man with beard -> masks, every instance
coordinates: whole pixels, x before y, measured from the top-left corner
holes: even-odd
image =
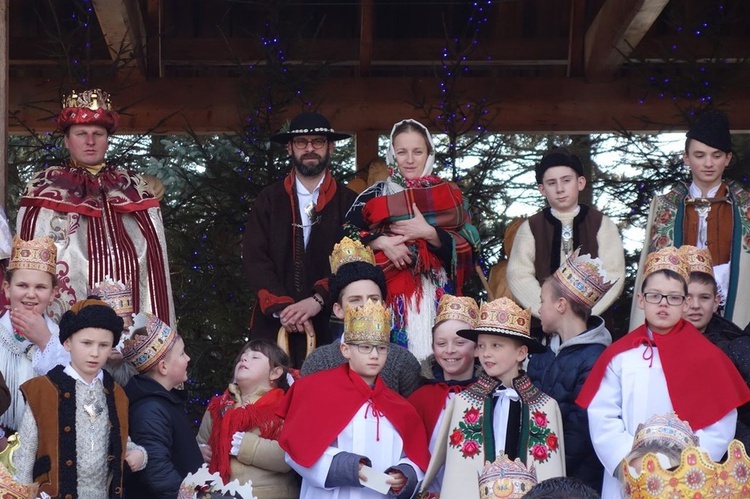
[[[329,257],[335,244],[340,238],[340,229],[345,216],[356,195],[333,178],[329,170],[330,158],[335,142],[351,135],[335,132],[326,118],[317,113],[307,112],[295,117],[290,123],[289,131],[276,134],[270,139],[286,146],[293,167],[286,178],[265,188],[258,196],[250,213],[243,240],[243,256],[245,272],[256,297],[251,320],[251,337],[275,340],[280,327],[284,327],[289,334],[289,354],[294,367],[300,367],[305,357],[306,345],[306,332],[314,330],[318,345],[330,343],[332,339],[328,325],[331,312],[328,293]]]

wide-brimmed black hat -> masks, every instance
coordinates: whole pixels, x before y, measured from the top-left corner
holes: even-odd
[[[272,141],[283,144],[287,144],[290,140],[296,136],[303,135],[320,135],[325,136],[330,140],[336,141],[351,138],[350,134],[335,132],[326,118],[318,113],[312,112],[306,112],[298,115],[291,120],[288,131],[277,133],[271,137]]]

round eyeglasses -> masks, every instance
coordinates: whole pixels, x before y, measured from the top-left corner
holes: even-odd
[[[309,140],[299,137],[292,140],[294,147],[299,150],[302,150],[306,148],[308,144],[312,144],[314,149],[319,149],[323,147],[327,144],[328,140],[325,138],[316,138]]]

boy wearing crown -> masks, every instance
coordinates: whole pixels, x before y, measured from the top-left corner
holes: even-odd
[[[594,307],[593,314],[599,315],[609,308],[623,291],[625,267],[624,252],[619,232],[612,220],[596,209],[579,203],[579,195],[586,185],[583,165],[579,157],[563,148],[557,148],[545,154],[535,169],[538,190],[547,200],[548,206],[522,223],[515,235],[507,268],[507,283],[510,291],[521,306],[530,309],[533,316],[537,318],[540,305],[541,286],[545,279],[554,273],[574,250],[580,247],[584,253],[601,258],[608,276],[616,283]]]
[[[391,321],[390,310],[369,299],[362,307],[346,307],[344,321],[344,341],[339,348],[348,362],[341,366],[302,378],[292,386],[278,414],[286,419],[278,442],[287,454],[287,462],[303,477],[300,497],[304,499],[345,498],[373,498],[391,495],[404,499],[412,496],[429,460],[425,430],[414,408],[398,394],[386,387],[379,375],[388,354]],[[388,494],[378,491],[374,483],[384,484]],[[368,485],[368,475],[373,483]]]
[[[611,287],[614,283],[608,280],[601,259],[579,254],[578,248],[552,276],[548,277],[542,285],[540,315],[542,329],[546,335],[544,342],[550,347],[546,352],[532,355],[528,365],[528,374],[534,385],[555,399],[561,410],[566,444],[565,453],[567,476],[577,478],[599,492],[602,486],[603,469],[592,446],[587,415],[585,410],[575,404],[575,400],[596,360],[613,341],[601,317],[592,315],[592,308]]]
[[[128,476],[126,483],[126,497],[136,499],[150,498],[171,499],[177,497],[180,485],[188,473],[196,471],[205,462],[194,436],[194,429],[185,412],[186,392],[176,388],[187,380],[187,367],[190,359],[185,350],[184,342],[178,333],[152,314],[140,313],[135,317],[131,335],[124,340],[123,353],[125,361],[131,363],[139,373],[130,380],[125,389],[129,402],[130,433],[133,440],[144,447],[148,454],[148,462],[143,470]]]
[[[19,481],[26,483],[37,482],[41,491],[55,497],[111,498],[123,496],[123,475],[125,461],[134,469],[139,469],[144,459],[143,451],[128,441],[128,401],[121,387],[102,369],[113,344],[119,341],[122,330],[122,321],[107,304],[97,299],[89,299],[76,303],[61,319],[59,340],[70,354],[70,362],[66,366],[58,365],[45,376],[36,377],[22,384],[21,390],[28,405],[23,417],[19,433],[22,444],[14,455]]]
[[[519,459],[526,465],[534,465],[539,480],[565,475],[564,446],[560,412],[556,401],[535,387],[520,366],[529,353],[541,353],[547,349],[529,336],[531,313],[522,309],[510,299],[502,298],[481,305],[476,327],[458,331],[458,336],[477,342],[477,354],[484,370],[475,383],[455,396],[446,409],[422,488],[426,491],[444,464],[445,468],[440,497],[480,499],[478,479],[486,461],[492,461],[506,453],[511,460]]]
[[[333,306],[333,314],[343,327],[344,311],[346,307],[363,306],[368,299],[382,304],[387,295],[387,288],[385,275],[382,269],[376,265],[372,249],[345,236],[340,242],[336,244],[330,258],[331,274],[329,281],[329,295],[337,300]],[[391,345],[380,376],[388,387],[406,398],[419,386],[420,363],[409,350],[397,345]],[[300,371],[303,376],[339,366],[347,362],[341,351],[341,341],[318,347],[305,360]],[[333,318],[330,327],[335,327]]]
[[[689,277],[688,265],[682,252],[671,246],[648,255],[642,286],[637,296],[638,306],[644,310],[646,322],[607,348],[594,365],[576,401],[588,411],[591,439],[605,470],[602,495],[604,499],[622,497],[622,489],[616,475],[622,460],[629,452],[638,425],[653,415],[673,411],[696,431],[702,446],[716,461],[722,457],[735,433],[738,407],[750,401],[750,390],[728,358],[690,323],[681,318],[686,306],[687,284]],[[694,369],[705,367],[697,376]]]
[[[750,309],[745,298],[750,295],[750,194],[735,181],[722,181],[722,175],[732,160],[732,143],[727,117],[722,113],[709,111],[702,114],[687,132],[683,162],[690,170],[691,176],[689,184],[680,182],[664,195],[655,196],[651,204],[646,230],[646,236],[634,288],[639,289],[644,275],[643,271],[648,254],[668,246],[679,247],[686,244],[708,249],[711,255],[723,316],[741,327],[745,327],[750,321]],[[630,322],[631,327],[643,322],[643,313],[633,300]]]
[[[108,94],[97,88],[66,96],[57,123],[64,136],[65,146],[71,158],[62,165],[52,166],[37,174],[29,181],[21,198],[16,231],[25,240],[45,236],[50,236],[58,247],[58,277],[63,283],[49,313],[58,319],[71,303],[86,297],[88,289],[108,275],[121,281],[139,283],[132,293],[136,310],[153,313],[169,324],[175,322],[165,236],[159,204],[151,185],[140,175],[105,161],[109,137],[118,127],[119,115],[113,108]]]

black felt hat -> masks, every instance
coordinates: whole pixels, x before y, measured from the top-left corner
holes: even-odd
[[[573,169],[579,176],[583,176],[584,172],[582,162],[578,156],[569,152],[564,149],[555,149],[545,155],[542,159],[540,163],[535,166],[535,172],[537,184],[543,184],[543,176],[547,169],[558,166],[567,166]]]
[[[686,135],[687,138],[698,141],[716,149],[729,153],[732,151],[731,136],[727,116],[723,113],[715,111],[706,112],[699,116],[697,121],[692,124]]]
[[[271,140],[278,143],[287,144],[293,137],[301,135],[320,135],[325,136],[329,139],[335,141],[350,138],[350,134],[335,132],[326,118],[318,113],[312,112],[306,112],[298,115],[291,120],[288,131],[281,132],[272,136]]]
[[[333,274],[329,277],[329,291],[330,295],[334,301],[338,301],[341,293],[345,287],[354,282],[365,280],[373,281],[380,289],[383,301],[387,298],[387,288],[385,274],[381,268],[368,262],[360,261],[353,261],[343,265]]]
[[[97,298],[93,297],[75,303],[68,311],[63,314],[59,324],[59,339],[62,344],[73,334],[85,328],[99,328],[108,330],[113,333],[113,346],[118,344],[123,330],[123,319],[117,315],[115,311],[104,302]]]

